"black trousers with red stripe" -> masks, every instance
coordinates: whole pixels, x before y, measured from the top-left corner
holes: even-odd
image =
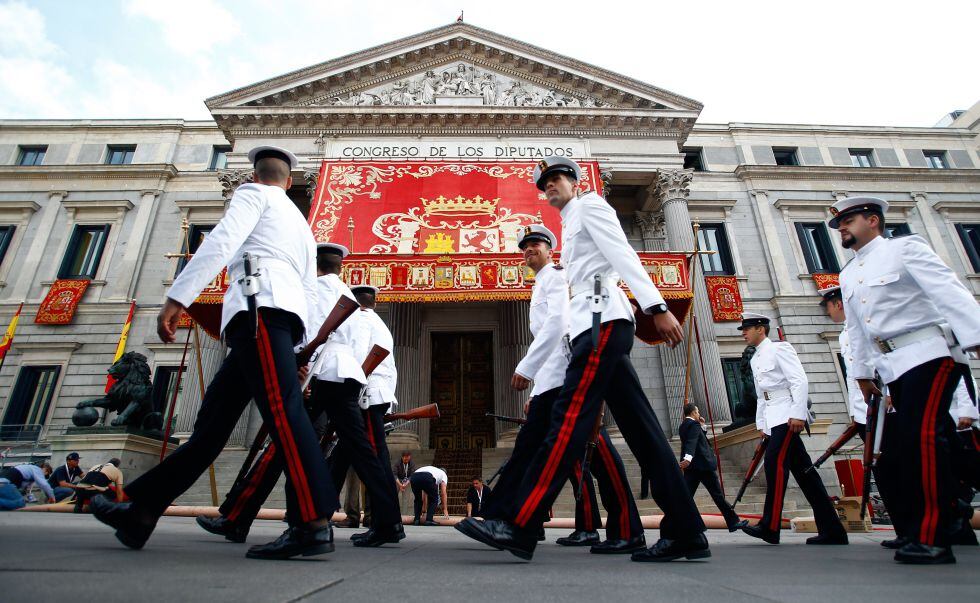
[[[885,423],[882,433],[882,440],[879,446],[880,454],[872,470],[878,492],[898,536],[903,537],[902,527],[903,523],[900,519],[905,513],[899,485],[901,477],[898,471],[900,465],[897,459],[898,451],[897,445],[894,441],[895,433],[895,412],[887,412],[884,416]],[[866,442],[866,425],[858,423],[858,434],[862,441]]]
[[[631,321],[616,320],[602,324],[598,348],[594,351],[589,331],[577,336],[572,344],[572,355],[563,386],[555,402],[547,435],[529,464],[505,517],[521,528],[537,530],[541,523],[542,513],[550,508],[573,469],[575,460],[581,458],[598,413],[601,401],[605,400],[631,450],[652,481],[652,496],[665,514],[660,528],[662,536],[671,539],[692,537],[703,532],[706,528],[687,489],[672,450],[628,357],[634,341],[634,327]]]
[[[684,478],[692,497],[698,489],[699,485],[703,485],[722,514],[729,528],[739,521],[739,517],[731,506],[724,497],[719,479],[716,471],[708,469],[695,469],[689,466],[684,472]]]
[[[772,428],[769,443],[765,451],[764,466],[767,482],[767,490],[763,514],[758,525],[775,532],[779,532],[781,525],[781,517],[789,474],[792,473],[813,511],[818,531],[821,535],[834,536],[845,532],[821,479],[816,471],[804,473],[813,464],[799,434],[790,432],[788,424],[783,424]]]
[[[356,380],[348,379],[342,383],[313,379],[313,395],[315,403],[325,411],[337,434],[337,444],[328,460],[335,490],[339,492],[346,478],[348,469],[352,467],[363,484],[370,502],[372,528],[380,529],[392,528],[401,522],[400,509],[391,465],[387,461],[387,450],[384,438],[383,421],[386,405],[379,405],[366,412],[359,408],[357,401],[361,386]]]
[[[292,313],[260,307],[257,337],[253,337],[246,312],[237,314],[226,328],[225,335],[230,351],[205,393],[191,437],[162,462],[129,485],[125,491],[134,504],[150,512],[162,514],[169,505],[192,485],[221,452],[249,401],[254,399],[265,422],[269,427],[275,449],[282,451],[287,475],[286,492],[290,515],[303,523],[330,517],[338,507],[336,493],[314,429],[303,403],[293,346],[299,341],[303,329],[301,321]]]
[[[909,370],[888,385],[895,410],[895,441],[898,452],[901,497],[904,504],[902,533],[911,540],[932,546],[947,546],[949,542],[948,526],[951,522],[957,482],[953,474],[951,454],[953,444],[956,440],[955,425],[949,413],[953,393],[962,374],[950,357],[928,361]]]

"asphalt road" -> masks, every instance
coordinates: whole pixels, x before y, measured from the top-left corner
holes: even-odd
[[[524,563],[506,552],[494,551],[446,527],[406,527],[408,537],[401,544],[375,549],[354,549],[347,540],[352,530],[336,530],[337,550],[331,554],[288,561],[245,560],[246,547],[203,532],[190,518],[163,518],[146,548],[131,552],[116,541],[110,529],[87,515],[0,512],[0,602],[69,601],[122,601],[144,603],[155,601],[468,601],[644,601],[723,602],[761,601],[838,602],[974,600],[980,590],[980,548],[956,548],[958,565],[915,567],[896,564],[878,542],[894,535],[890,530],[851,536],[851,545],[844,547],[815,547],[802,544],[807,535],[785,532],[782,545],[774,546],[716,530],[709,532],[713,555],[708,561],[643,564],[630,562],[627,557],[590,555],[585,549],[568,549],[552,544],[565,530],[548,530],[548,541],[539,545],[533,561]],[[273,540],[284,529],[282,522],[257,521],[249,537],[249,545]],[[647,531],[648,542],[656,538],[655,531]]]

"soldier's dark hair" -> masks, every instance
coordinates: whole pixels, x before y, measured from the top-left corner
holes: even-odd
[[[763,327],[765,335],[768,336],[770,333],[770,325],[766,324],[762,325],[759,325]]]
[[[683,412],[685,417],[689,416],[699,407],[694,403],[686,403],[683,408]]]
[[[885,234],[886,222],[883,213],[876,211],[870,210],[869,210],[859,212],[865,219],[869,219],[872,216],[877,216],[879,220],[879,231],[881,234]]]
[[[369,289],[359,289],[354,294],[355,298],[362,307],[373,308],[376,306],[376,297],[373,291]]]
[[[121,460],[118,458],[112,458],[107,462],[110,464],[118,468],[121,464]]]
[[[470,481],[478,481],[482,482],[482,480],[480,476],[473,476]]]
[[[329,274],[331,273],[338,274],[341,272],[342,261],[342,257],[336,253],[324,252],[320,252],[317,256],[317,265],[318,271]]]
[[[826,294],[819,304],[821,308],[826,308],[829,302],[833,301],[842,302],[842,295],[840,289],[836,290],[836,291]]]
[[[290,175],[290,168],[289,163],[278,157],[265,157],[256,161],[254,168],[256,180],[260,183],[267,184],[280,184],[285,185]]]

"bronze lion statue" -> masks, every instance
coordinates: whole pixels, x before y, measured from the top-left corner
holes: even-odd
[[[112,426],[126,426],[147,431],[159,430],[162,426],[162,414],[153,410],[152,400],[153,388],[150,376],[150,369],[145,356],[136,352],[127,352],[108,369],[108,374],[116,380],[105,396],[80,402],[76,405],[76,409],[93,408],[105,408],[106,412],[113,411],[118,413],[111,423]]]

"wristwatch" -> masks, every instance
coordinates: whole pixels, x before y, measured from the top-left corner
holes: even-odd
[[[664,303],[659,303],[661,304],[656,304],[648,308],[649,313],[656,315],[666,313],[668,310],[668,306]]]

